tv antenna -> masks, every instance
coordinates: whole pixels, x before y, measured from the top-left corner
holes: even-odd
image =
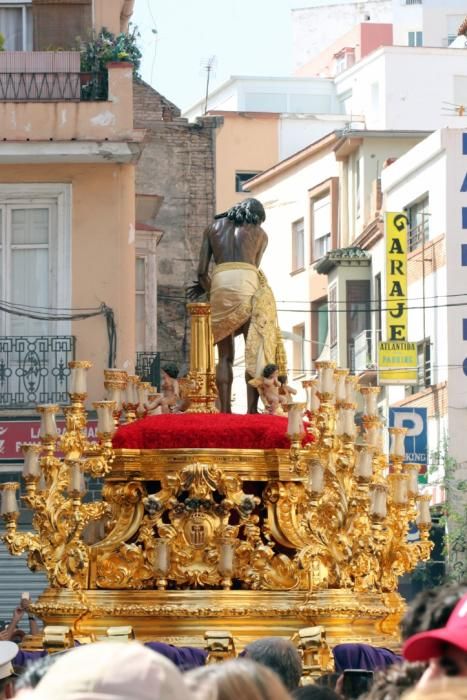
[[[211,55],[211,56],[202,62],[202,68],[206,73],[206,84],[205,99],[204,114],[207,114],[208,99],[211,74],[215,73],[215,68],[217,64],[217,58],[215,55]]]

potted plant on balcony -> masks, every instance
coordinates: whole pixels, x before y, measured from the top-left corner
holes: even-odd
[[[133,66],[133,73],[136,78],[140,78],[139,70],[142,54],[137,45],[137,39],[141,36],[134,26],[130,32],[116,35],[103,27],[97,34],[93,33],[87,41],[79,40],[79,48],[81,56],[81,85],[82,99],[106,99],[107,95],[108,84],[106,67],[109,62],[130,62]]]

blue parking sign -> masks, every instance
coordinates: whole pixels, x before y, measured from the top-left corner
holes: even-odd
[[[423,465],[427,465],[428,461],[428,427],[427,408],[411,407],[395,407],[389,409],[389,427],[402,427],[408,429],[405,439],[405,462],[412,463]]]

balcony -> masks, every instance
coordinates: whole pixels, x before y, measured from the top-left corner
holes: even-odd
[[[68,403],[68,379],[70,372],[67,363],[75,357],[75,336],[0,336],[0,409],[22,409],[31,408],[44,403]]]
[[[86,149],[74,143],[68,158],[74,162],[85,162],[93,142],[141,142],[144,135],[142,131],[133,129],[133,76],[132,65],[124,62],[110,63],[103,74],[80,73],[80,53],[75,51],[51,52],[44,51],[14,52],[0,52],[0,123],[2,127],[2,142],[0,152],[0,162],[48,162],[58,159],[62,161],[68,156],[67,148],[62,142],[87,142]],[[112,149],[116,146],[109,143],[101,154],[101,159],[116,160]],[[57,153],[58,143],[52,143],[46,148],[43,142],[61,142]],[[44,150],[50,151],[51,158],[46,157]],[[131,160],[134,154],[129,152],[127,162]]]

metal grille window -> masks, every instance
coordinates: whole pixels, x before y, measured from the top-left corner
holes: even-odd
[[[6,2],[0,2],[0,32],[4,38],[4,49],[8,51],[29,51],[33,49],[32,34],[32,11],[30,2],[18,3]]]
[[[429,222],[430,218],[429,209],[429,197],[426,195],[406,208],[407,212],[409,231],[409,251],[412,251],[422,246],[425,242],[429,240],[430,231]]]
[[[406,392],[408,395],[413,394],[431,386],[432,382],[431,361],[431,348],[430,339],[428,338],[425,340],[417,343],[417,384],[408,386]]]
[[[304,220],[303,218],[292,223],[292,272],[302,270],[304,267],[305,256],[304,251]]]

